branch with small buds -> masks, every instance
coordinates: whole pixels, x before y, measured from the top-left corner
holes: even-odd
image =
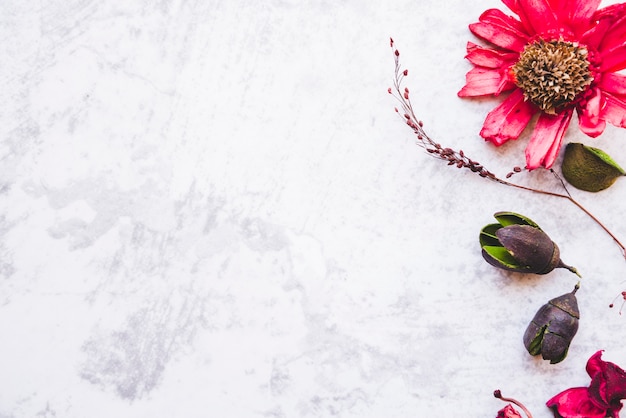
[[[448,147],[444,147],[429,137],[423,127],[423,122],[416,117],[410,98],[410,93],[408,87],[403,87],[402,83],[409,70],[400,68],[400,53],[394,46],[394,41],[390,37],[390,45],[393,52],[395,64],[395,76],[393,82],[393,87],[388,87],[388,93],[398,100],[400,107],[395,107],[395,112],[399,114],[405,122],[413,131],[417,138],[417,145],[425,149],[429,155],[447,162],[448,165],[454,165],[458,168],[466,168],[484,178],[508,186],[540,194],[566,199],[570,201],[587,215],[609,235],[621,250],[623,256],[626,260],[626,247],[602,222],[571,196],[564,182],[558,174],[551,169],[552,174],[557,178],[565,193],[559,193],[525,186],[502,179],[488,170],[481,164],[471,159],[461,150],[457,151]],[[507,180],[514,174],[522,171],[521,167],[516,167],[505,176]]]

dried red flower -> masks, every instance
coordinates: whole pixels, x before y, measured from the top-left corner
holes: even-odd
[[[617,72],[626,68],[626,3],[613,5],[597,10],[601,0],[501,0],[520,20],[497,9],[489,9],[479,17],[479,21],[468,26],[472,33],[492,45],[484,47],[468,41],[466,58],[475,66],[467,73],[465,86],[457,94],[462,97],[495,95],[511,90],[510,95],[487,115],[480,135],[498,146],[511,139],[517,139],[536,112],[540,114],[526,151],[526,168],[552,167],[560,148],[563,137],[575,109],[578,115],[579,127],[587,136],[596,137],[603,132],[607,122],[620,127],[626,127],[626,77]]]
[[[518,411],[513,408],[511,404],[507,404],[504,408],[499,411],[498,410],[498,414],[496,418],[522,418]]]
[[[591,378],[591,382],[588,388],[582,387],[570,388],[558,394],[547,401],[546,405],[553,409],[555,418],[603,418],[607,417],[618,418],[622,405],[621,400],[626,398],[626,372],[614,363],[606,362],[601,359],[602,351],[597,351],[588,361],[586,370]]]

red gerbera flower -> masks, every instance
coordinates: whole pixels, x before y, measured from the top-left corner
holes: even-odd
[[[526,168],[552,167],[560,148],[563,136],[575,109],[578,115],[579,127],[587,136],[596,137],[603,132],[607,122],[620,127],[626,127],[626,76],[616,73],[626,67],[626,2],[597,10],[601,0],[502,0],[505,5],[518,16],[519,20],[497,9],[489,9],[480,16],[479,21],[469,26],[472,33],[493,45],[483,47],[468,41],[466,58],[475,66],[467,73],[466,84],[457,94],[462,97],[497,95],[511,90],[511,95],[487,115],[480,135],[498,146],[511,139],[517,139],[535,113],[540,113],[526,151]]]

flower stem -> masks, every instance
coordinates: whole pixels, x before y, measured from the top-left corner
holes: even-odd
[[[505,402],[509,402],[514,404],[524,411],[528,418],[533,418],[531,413],[530,412],[523,404],[516,400],[512,398],[509,398],[503,397],[500,390],[495,390],[494,393],[494,397],[500,399]]]
[[[567,194],[562,194],[520,185],[504,180],[497,178],[496,181],[502,184],[524,190],[555,197],[567,199],[581,210],[588,216],[608,234],[621,249],[623,257],[626,259],[626,247],[602,222],[580,203],[571,196],[563,183],[561,184],[566,190]],[[551,170],[556,177],[563,182],[558,175]]]

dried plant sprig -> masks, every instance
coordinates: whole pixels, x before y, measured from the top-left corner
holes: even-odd
[[[626,291],[622,291],[609,305],[609,308],[613,308],[615,303],[615,301],[621,297],[623,300],[619,312],[620,315],[622,315],[622,311],[624,306],[626,303]]]
[[[442,160],[447,161],[448,165],[454,165],[458,168],[466,168],[482,177],[504,185],[540,194],[566,199],[570,201],[588,216],[607,233],[620,248],[622,255],[626,260],[626,247],[605,225],[580,203],[572,197],[564,182],[558,174],[551,169],[550,170],[558,180],[565,193],[559,193],[521,185],[502,179],[487,169],[481,164],[471,159],[461,150],[457,151],[451,148],[443,146],[429,137],[423,127],[423,122],[416,117],[410,98],[409,88],[403,86],[402,82],[408,74],[408,70],[400,68],[400,51],[394,47],[394,40],[390,37],[390,46],[393,52],[395,67],[393,86],[388,88],[388,92],[398,100],[401,108],[395,107],[396,113],[400,114],[407,126],[411,127],[417,138],[417,144],[426,150],[428,154]],[[513,174],[522,171],[520,167],[515,167],[512,172],[507,174],[505,178],[510,178]]]

